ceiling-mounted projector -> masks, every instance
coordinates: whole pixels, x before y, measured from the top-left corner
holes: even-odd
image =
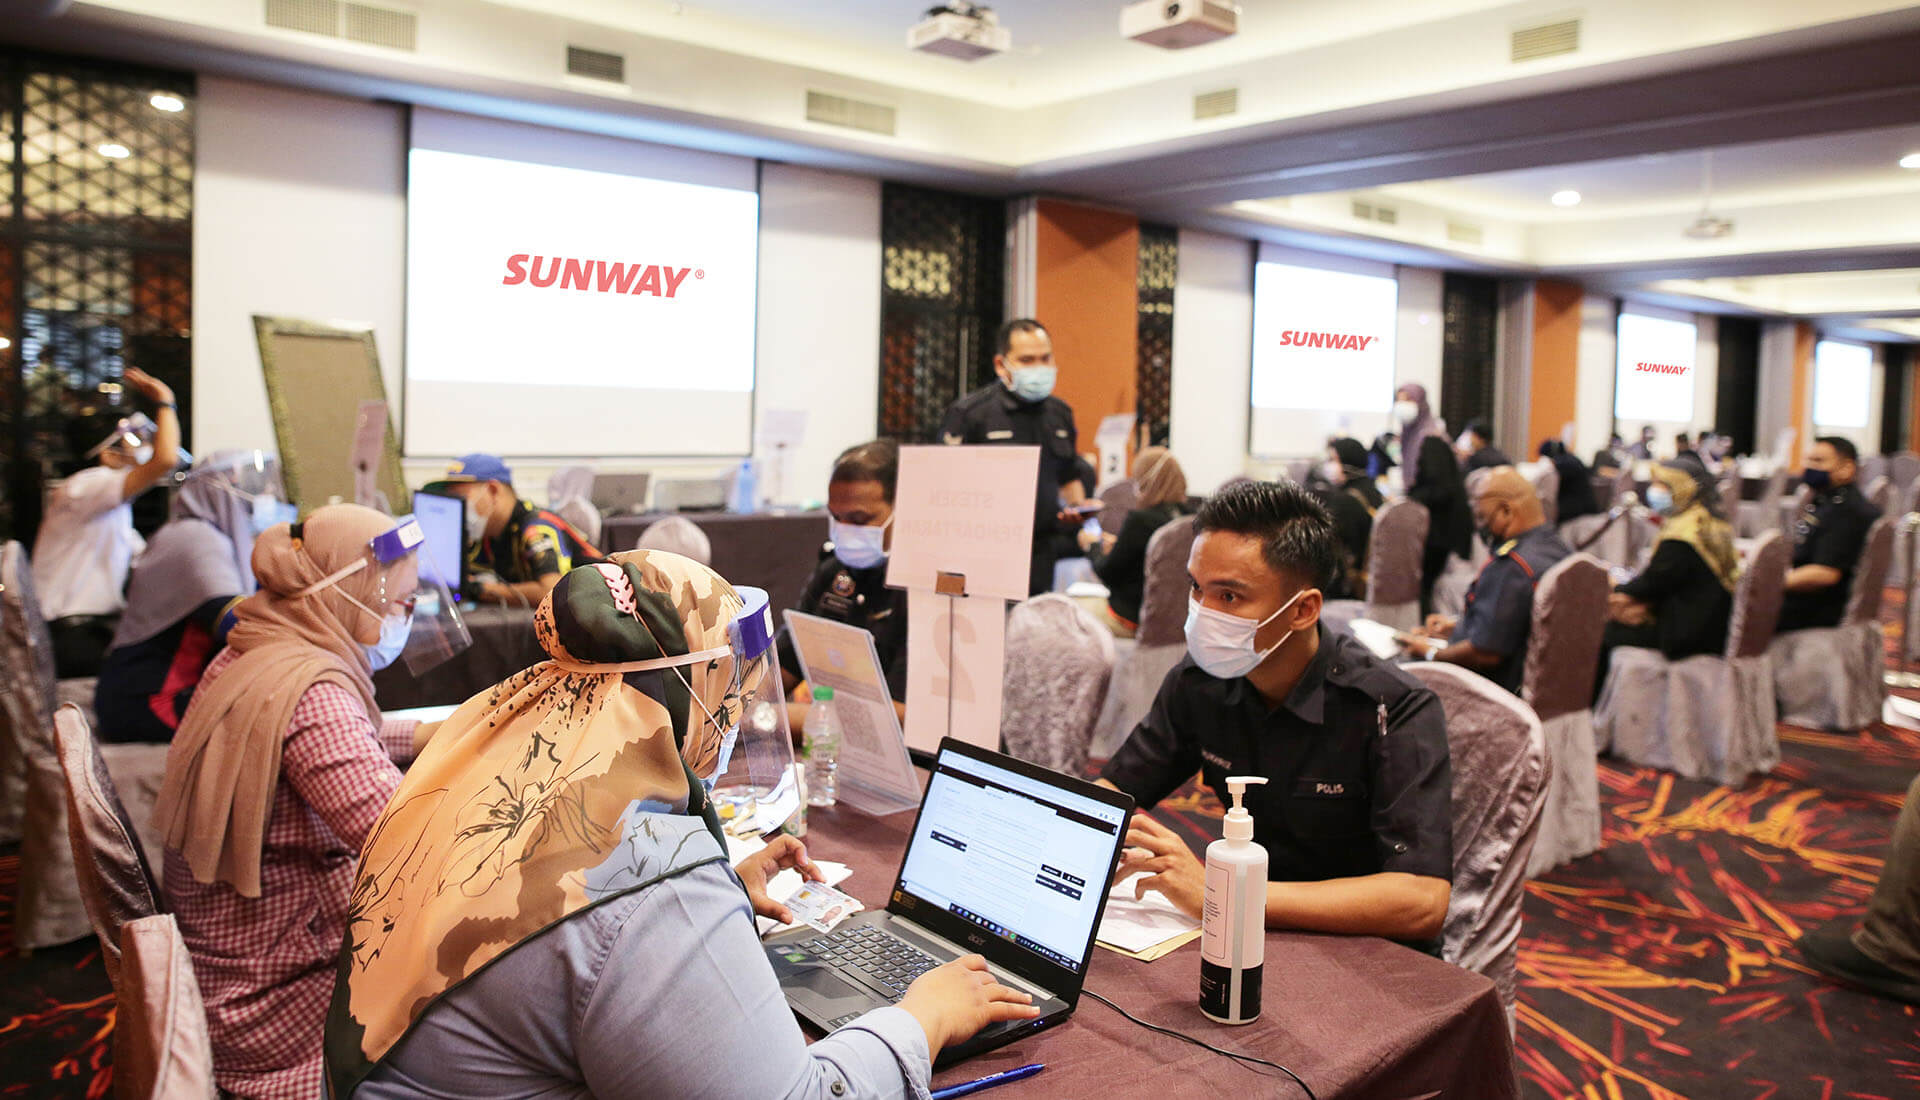
[[[968,61],[1003,52],[1011,48],[1011,33],[999,25],[993,9],[961,0],[949,0],[944,4],[928,9],[925,20],[908,30],[907,43],[910,48]]]
[[[1120,15],[1120,30],[1123,36],[1146,44],[1169,49],[1182,49],[1212,42],[1236,34],[1239,10],[1236,5],[1210,0],[1142,0],[1122,8]]]
[[[1683,229],[1683,234],[1689,238],[1700,239],[1716,239],[1728,237],[1734,230],[1734,222],[1730,219],[1703,213],[1700,217]]]

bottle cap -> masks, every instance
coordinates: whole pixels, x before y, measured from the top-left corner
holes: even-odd
[[[1243,800],[1246,788],[1250,784],[1265,785],[1268,781],[1265,776],[1227,776],[1226,782],[1233,805],[1224,817],[1223,836],[1230,840],[1250,840],[1253,835],[1253,817],[1244,807]]]
[[[834,693],[832,687],[822,686],[812,687],[812,698],[817,701],[832,701],[834,697]]]

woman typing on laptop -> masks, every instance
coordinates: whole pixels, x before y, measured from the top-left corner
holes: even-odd
[[[800,842],[785,836],[732,869],[702,781],[720,775],[767,644],[739,626],[747,607],[740,593],[708,568],[668,552],[638,551],[568,573],[539,607],[535,627],[551,659],[472,699],[448,720],[406,778],[362,850],[326,1041],[332,1096],[588,1096],[926,1097],[932,1056],[990,1023],[1033,1016],[1027,997],[994,982],[978,955],[938,968],[915,981],[898,1005],[869,1012],[807,1047],[755,934],[753,913],[788,920],[788,909],[766,897],[765,881],[784,866],[818,878]]]

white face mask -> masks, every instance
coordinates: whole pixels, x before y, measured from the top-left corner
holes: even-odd
[[[1322,464],[1321,470],[1323,478],[1333,484],[1343,484],[1345,480],[1344,468],[1341,462],[1337,460],[1328,460]]]
[[[1409,424],[1416,420],[1419,414],[1418,406],[1413,402],[1405,400],[1399,400],[1393,407],[1394,417],[1404,424]]]
[[[409,640],[412,623],[412,613],[408,611],[390,615],[383,619],[380,640],[373,645],[363,646],[368,656],[371,667],[376,672],[391,665],[401,656]]]
[[[887,552],[885,546],[886,533],[892,522],[891,517],[885,525],[862,525],[846,524],[830,518],[830,539],[833,544],[835,555],[842,564],[854,569],[867,569],[878,565],[885,560]]]
[[[1028,366],[1010,368],[1011,380],[1010,387],[1017,397],[1029,403],[1043,400],[1053,392],[1058,372],[1054,366]]]
[[[1201,670],[1216,678],[1228,680],[1243,676],[1257,667],[1290,638],[1294,631],[1290,630],[1265,651],[1255,650],[1257,631],[1289,609],[1307,589],[1303,588],[1272,614],[1258,622],[1205,607],[1191,595],[1185,629],[1188,653]]]
[[[478,511],[472,501],[467,501],[464,508],[464,531],[466,542],[470,545],[480,543],[486,536],[487,518]]]

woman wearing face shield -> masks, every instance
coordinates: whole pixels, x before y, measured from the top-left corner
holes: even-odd
[[[105,742],[167,742],[173,737],[206,668],[225,643],[236,605],[258,587],[250,563],[255,535],[273,524],[294,520],[292,506],[283,502],[276,458],[261,451],[229,450],[202,457],[173,494],[168,522],[157,531],[131,573],[126,604],[95,687],[96,737]]]
[[[321,1034],[345,922],[354,856],[401,779],[394,761],[410,758],[426,728],[412,721],[381,722],[370,677],[409,637],[418,579],[418,527],[364,507],[342,504],[319,508],[302,523],[274,525],[255,539],[250,561],[260,589],[240,603],[225,649],[208,667],[171,743],[155,823],[165,836],[163,891],[188,946],[205,1006],[218,1085],[246,1097],[314,1097],[321,1086]]]
[[[799,841],[784,836],[733,869],[703,782],[721,773],[740,716],[768,676],[770,628],[748,640],[740,593],[707,567],[664,551],[634,551],[567,573],[536,611],[536,630],[550,658],[464,704],[412,768],[361,853],[325,1045],[332,1097],[823,1097],[926,1096],[932,1054],[990,1022],[1033,1015],[1024,996],[995,984],[977,956],[933,970],[911,986],[901,1004],[863,1015],[808,1048],[756,936],[752,916],[789,917],[765,892],[766,880],[783,865],[819,877]]]

